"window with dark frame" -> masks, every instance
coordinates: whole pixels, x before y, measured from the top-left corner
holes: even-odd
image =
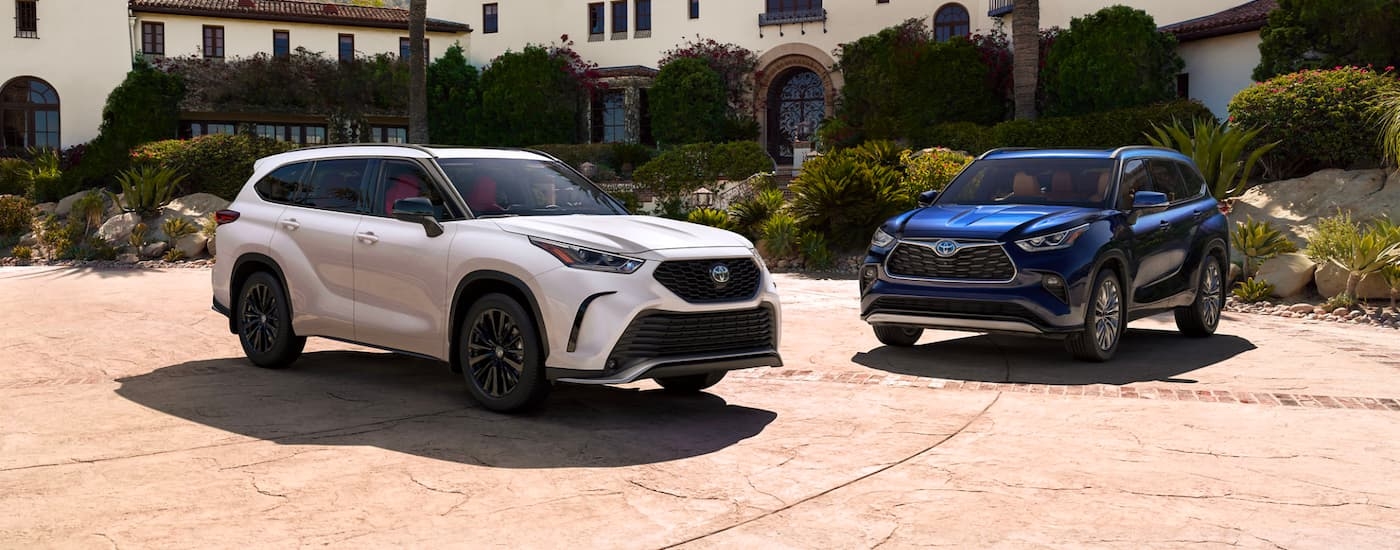
[[[604,28],[605,12],[603,3],[602,2],[588,4],[588,24],[589,34],[600,36],[604,33]]]
[[[353,34],[347,34],[343,33],[338,35],[338,59],[344,62],[353,61],[355,57],[355,38]]]
[[[498,32],[498,3],[483,4],[483,33],[489,34]]]
[[[273,56],[279,58],[287,58],[290,54],[290,35],[289,31],[283,30],[273,30]]]
[[[36,0],[16,0],[16,30],[15,37],[20,38],[38,38],[37,27],[37,4]]]
[[[798,12],[817,11],[823,9],[822,0],[766,0],[766,10],[768,14]]]
[[[203,28],[203,41],[204,49],[203,53],[205,58],[214,59],[221,59],[225,57],[225,40],[224,27],[205,25]]]
[[[935,38],[937,42],[945,42],[956,36],[967,38],[970,34],[970,15],[965,7],[956,3],[950,3],[938,9],[934,17],[934,24]]]
[[[399,55],[400,59],[410,59],[411,55],[411,39],[408,37],[401,37],[399,40]]]
[[[634,27],[636,31],[651,31],[651,0],[636,0],[635,9],[635,20]]]
[[[147,56],[159,57],[165,54],[164,24],[159,22],[142,22],[142,53]]]
[[[43,148],[57,148],[61,147],[60,134],[60,103],[56,90],[45,82],[34,78],[20,77],[12,80],[0,88],[0,149],[21,151],[30,147]]]
[[[612,33],[626,33],[628,29],[628,6],[626,0],[614,0],[612,3]]]
[[[689,0],[689,19],[696,19],[700,18],[700,0]]]

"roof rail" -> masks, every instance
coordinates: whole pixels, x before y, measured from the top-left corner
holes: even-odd
[[[976,157],[980,159],[994,153],[1014,151],[1031,150],[1041,149],[1042,148],[1030,147],[1002,147],[991,149]]]
[[[297,148],[293,151],[298,151],[352,147],[393,147],[413,149],[426,153],[435,157],[437,156],[434,151],[423,145],[403,143],[343,143],[339,144],[328,144]]]
[[[1151,151],[1165,151],[1178,152],[1173,149],[1155,146],[1136,145],[1124,146],[1112,150],[1110,156],[1117,159],[1122,153],[1136,150]]]

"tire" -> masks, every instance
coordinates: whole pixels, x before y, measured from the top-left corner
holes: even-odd
[[[468,311],[460,328],[458,346],[463,375],[469,392],[476,401],[485,408],[497,412],[522,412],[538,406],[549,393],[551,385],[545,376],[542,342],[534,320],[524,307],[507,295],[494,293],[485,295],[474,303]]]
[[[1125,327],[1124,294],[1119,279],[1111,269],[1102,269],[1095,277],[1085,312],[1084,330],[1067,337],[1065,341],[1066,348],[1076,359],[1092,362],[1103,362],[1113,358]]]
[[[253,364],[265,368],[282,368],[288,366],[298,358],[304,349],[306,338],[294,334],[291,325],[291,309],[287,294],[277,277],[267,272],[258,272],[251,275],[240,287],[234,316],[237,322],[237,331],[244,353]]]
[[[715,372],[681,376],[656,378],[655,380],[667,393],[697,393],[714,385],[721,381],[727,373],[726,371]]]
[[[878,325],[873,327],[874,332],[878,340],[885,345],[895,347],[910,347],[916,344],[922,335],[925,329],[914,327],[909,327],[890,325]]]
[[[1182,334],[1192,337],[1208,337],[1215,333],[1219,323],[1225,298],[1224,272],[1219,258],[1214,255],[1209,255],[1202,261],[1196,299],[1190,306],[1175,308],[1174,315],[1178,329]]]

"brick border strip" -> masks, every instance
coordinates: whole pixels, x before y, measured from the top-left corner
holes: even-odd
[[[1148,386],[1121,386],[1101,384],[1077,385],[1036,384],[966,381],[885,373],[839,372],[822,373],[810,370],[760,368],[732,372],[730,376],[763,380],[814,381],[858,385],[874,385],[894,387],[912,387],[943,390],[1014,392],[1058,396],[1079,396],[1219,403],[1325,409],[1350,409],[1388,411],[1400,411],[1400,401],[1394,398],[1352,397],[1265,392],[1252,392],[1221,390],[1198,390]]]

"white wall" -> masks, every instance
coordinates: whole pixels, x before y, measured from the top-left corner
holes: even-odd
[[[42,79],[54,87],[60,98],[60,139],[64,147],[88,141],[96,136],[107,94],[123,80],[130,67],[131,59],[127,49],[128,22],[125,2],[81,0],[44,0],[38,3],[38,38],[13,38],[13,2],[5,4],[6,16],[0,19],[0,86],[15,77],[28,76]]]
[[[288,30],[292,51],[301,46],[335,60],[338,54],[338,34],[354,34],[356,49],[359,55],[369,55],[399,52],[399,38],[408,36],[407,30],[281,22],[273,21],[214,18],[148,13],[136,13],[139,22],[135,26],[130,44],[133,52],[139,54],[141,49],[141,22],[162,22],[165,27],[165,56],[172,57],[203,54],[203,26],[208,25],[223,26],[225,34],[225,58],[249,57],[258,53],[272,53],[274,30]],[[430,58],[438,57],[455,42],[460,42],[464,49],[468,47],[468,34],[428,32]]]
[[[1189,90],[1191,97],[1198,99],[1220,119],[1228,118],[1227,105],[1236,93],[1252,84],[1251,73],[1261,59],[1258,47],[1261,40],[1258,31],[1182,43],[1177,51],[1185,62],[1184,70],[1189,76]]]

